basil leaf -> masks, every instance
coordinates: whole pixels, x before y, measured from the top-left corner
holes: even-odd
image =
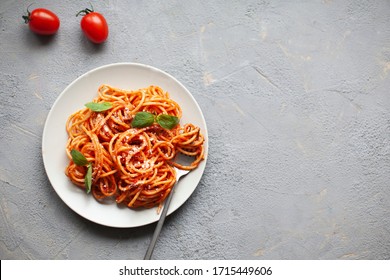
[[[175,127],[179,122],[179,118],[175,116],[164,114],[160,114],[162,115],[158,115],[156,119],[157,123],[162,127],[166,129],[171,129]]]
[[[137,112],[134,118],[131,123],[132,127],[139,128],[141,128],[149,126],[153,124],[154,122],[154,116],[152,113],[146,112]]]
[[[73,162],[77,165],[80,166],[84,166],[88,164],[88,161],[82,153],[74,149],[72,149],[70,153],[72,157]]]
[[[95,112],[102,112],[107,110],[111,108],[112,107],[112,103],[108,102],[97,103],[95,102],[90,102],[85,104],[86,107]]]
[[[89,193],[90,193],[92,184],[92,165],[93,164],[89,163],[87,172],[84,180],[85,182],[86,192]]]

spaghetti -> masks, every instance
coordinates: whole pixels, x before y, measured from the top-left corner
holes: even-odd
[[[142,128],[132,128],[132,122],[138,112],[148,112],[156,116],[163,114],[180,118],[182,114],[182,110],[176,102],[169,98],[169,94],[157,86],[153,86],[133,91],[128,91],[111,87],[107,85],[101,85],[98,91],[98,97],[93,100],[94,103],[103,103],[112,105],[109,109],[99,112],[95,112],[88,108],[81,109],[69,117],[66,124],[66,129],[69,136],[66,147],[67,155],[70,161],[65,171],[66,174],[73,183],[81,188],[85,188],[88,167],[77,165],[73,160],[71,154],[72,150],[79,151],[91,165],[91,192],[96,199],[100,201],[113,196],[118,204],[124,204],[131,208],[143,207],[148,208],[161,205],[170,192],[176,181],[176,173],[174,167],[187,170],[195,169],[204,158],[204,138],[200,131],[200,128],[192,124],[176,125],[171,129],[167,129],[155,123]],[[194,158],[190,165],[182,165],[175,162],[175,158],[180,153]]]

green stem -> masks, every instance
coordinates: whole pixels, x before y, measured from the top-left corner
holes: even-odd
[[[88,8],[85,9],[80,11],[76,14],[76,17],[80,15],[83,15],[84,16],[94,11]]]
[[[27,10],[27,15],[23,15],[22,17],[27,25],[28,22],[29,24],[31,12],[29,10],[30,6],[34,4],[35,3],[30,3],[32,4],[28,5]]]
[[[91,8],[92,9],[87,8],[78,12],[76,15],[76,17],[82,14],[84,16],[92,12],[94,12],[94,9],[91,3],[90,2]]]

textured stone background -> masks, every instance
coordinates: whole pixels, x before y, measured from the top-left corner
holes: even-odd
[[[35,7],[43,6],[56,12],[62,18],[59,33],[52,38],[40,38],[30,32],[20,18],[31,1],[0,1],[0,259],[139,259],[143,257],[154,229],[154,225],[131,229],[113,229],[94,224],[77,215],[64,204],[51,187],[44,170],[41,153],[42,133],[46,117],[53,103],[65,87],[80,75],[96,67],[115,62],[136,62],[152,65],[173,75],[189,89],[203,110],[209,130],[209,151],[207,168],[197,189],[187,202],[167,219],[154,253],[155,259],[390,259],[390,251],[390,5],[390,1],[319,1],[123,1],[92,1],[95,9],[105,15],[110,25],[110,35],[106,44],[97,46],[87,41],[81,33],[76,12],[88,6],[88,1],[35,1]]]

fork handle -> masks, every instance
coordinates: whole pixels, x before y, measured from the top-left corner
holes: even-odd
[[[176,187],[177,181],[172,188],[164,204],[163,210],[160,217],[156,227],[152,238],[144,258],[144,260],[150,260],[158,237],[160,233],[166,217],[169,206],[173,196],[174,189],[175,185]]]

